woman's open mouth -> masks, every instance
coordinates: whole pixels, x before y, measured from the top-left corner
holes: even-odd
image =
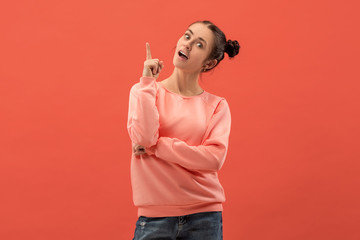
[[[178,52],[179,57],[184,60],[188,60],[188,55],[187,57],[186,53],[181,50]]]

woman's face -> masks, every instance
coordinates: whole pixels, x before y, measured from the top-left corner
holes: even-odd
[[[193,72],[191,73],[201,72],[204,67],[204,65],[208,64],[205,68],[211,68],[215,60],[209,61],[207,59],[212,49],[214,43],[213,34],[210,29],[207,28],[207,26],[201,23],[195,23],[189,27],[178,41],[177,43],[176,50],[174,55],[173,62],[174,66],[187,72]]]

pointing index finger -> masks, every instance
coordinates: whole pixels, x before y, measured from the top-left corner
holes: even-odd
[[[146,59],[149,60],[147,59],[152,59],[150,48],[150,46],[148,42],[146,42]]]

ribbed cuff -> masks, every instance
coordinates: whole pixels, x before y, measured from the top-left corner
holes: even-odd
[[[143,86],[145,86],[149,84],[155,80],[155,78],[153,77],[144,77],[144,76],[140,78],[140,84]]]
[[[156,145],[155,145],[151,147],[145,147],[145,150],[148,155],[155,155],[156,147]]]

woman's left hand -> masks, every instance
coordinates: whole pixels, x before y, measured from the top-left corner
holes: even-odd
[[[133,152],[135,155],[136,156],[141,155],[146,153],[145,149],[146,148],[142,146],[137,144],[133,143]]]

